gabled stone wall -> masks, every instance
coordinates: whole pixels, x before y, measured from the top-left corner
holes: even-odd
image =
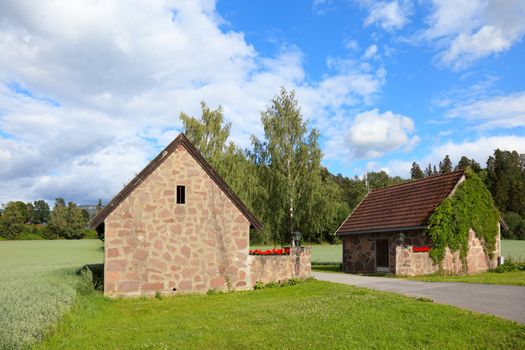
[[[221,290],[232,289],[239,290],[251,288],[250,268],[248,264],[249,222],[245,217],[188,152],[182,144],[118,206],[105,220],[105,295],[116,296],[153,295],[157,290],[165,294],[185,292],[205,292],[211,289]],[[176,185],[186,185],[186,204],[176,204]]]
[[[248,263],[250,267],[250,277],[252,287],[257,282],[268,283],[274,281],[281,281],[293,278],[305,278],[311,276],[311,247],[297,247],[290,249],[290,255],[272,256],[250,255],[248,259]]]
[[[419,241],[415,238],[414,242],[407,242],[403,245],[396,246],[396,273],[401,275],[412,276],[431,274],[440,271],[446,274],[472,274],[484,272],[497,266],[497,259],[500,255],[500,235],[498,234],[496,241],[496,248],[492,260],[484,250],[482,241],[478,238],[473,230],[469,230],[469,247],[466,259],[466,265],[465,267],[458,251],[453,252],[448,248],[446,248],[445,258],[440,265],[434,264],[428,252],[421,252],[417,253],[412,251],[413,245],[419,246],[428,244],[428,238],[421,233],[419,236]]]

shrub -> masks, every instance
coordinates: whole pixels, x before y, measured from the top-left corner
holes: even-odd
[[[99,238],[96,231],[95,230],[87,229],[86,228],[83,239],[97,239]]]
[[[503,263],[505,264],[500,265],[493,270],[498,273],[508,272],[521,271],[525,271],[525,261],[513,261],[513,260],[509,258]]]

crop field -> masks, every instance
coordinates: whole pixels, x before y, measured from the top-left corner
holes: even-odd
[[[71,306],[75,299],[78,279],[74,274],[75,270],[85,264],[102,262],[103,257],[102,244],[99,240],[89,240],[73,241],[58,240],[54,241],[0,241],[0,348],[13,349],[23,348],[42,339],[44,332],[54,325]]]

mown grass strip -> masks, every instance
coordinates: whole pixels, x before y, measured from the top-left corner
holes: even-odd
[[[280,288],[271,288],[248,292],[208,295],[177,296],[159,299],[126,299],[110,300],[98,294],[81,297],[72,311],[67,314],[52,336],[36,348],[43,349],[75,348],[90,349],[125,349],[164,348],[203,349],[288,348],[317,349],[382,348],[399,349],[414,348],[453,349],[464,348],[525,348],[525,327],[516,323],[451,307],[422,301],[402,296],[325,282],[313,281],[298,285]]]

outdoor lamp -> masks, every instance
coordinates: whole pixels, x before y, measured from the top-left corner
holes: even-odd
[[[403,245],[404,245],[405,240],[405,236],[404,233],[400,233],[399,239],[402,246]]]
[[[299,247],[300,246],[300,242],[302,237],[302,233],[298,231],[295,231],[293,234],[293,246]]]

